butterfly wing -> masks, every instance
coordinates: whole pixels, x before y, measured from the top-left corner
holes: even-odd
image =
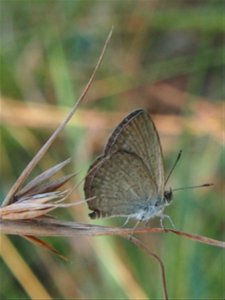
[[[88,179],[85,184],[85,193],[87,198],[95,196],[95,199],[89,201],[88,204],[89,208],[95,212],[90,215],[93,218],[99,217],[116,216],[128,216],[137,214],[139,210],[143,210],[147,203],[154,204],[158,196],[157,188],[148,170],[142,160],[135,154],[120,151],[114,153],[110,156],[101,159],[93,166],[92,171],[88,176]]]
[[[134,153],[141,158],[148,169],[150,173],[152,178],[157,186],[158,190],[158,194],[162,196],[164,192],[164,185],[165,181],[164,176],[164,168],[162,151],[159,136],[156,128],[151,118],[146,111],[142,109],[138,109],[128,115],[116,128],[110,137],[106,145],[104,152],[104,156],[110,155],[115,152],[120,151],[124,151]]]

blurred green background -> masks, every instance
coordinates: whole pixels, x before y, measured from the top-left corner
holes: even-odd
[[[60,122],[78,97],[89,78],[110,28],[114,24],[114,33],[102,65],[86,99],[64,132],[58,139],[30,177],[71,156],[74,162],[66,171],[79,172],[72,185],[77,184],[84,176],[90,164],[101,152],[108,135],[126,114],[139,107],[145,107],[152,116],[159,131],[164,153],[166,170],[170,168],[179,150],[183,148],[183,156],[171,178],[168,186],[177,187],[213,182],[214,186],[209,188],[177,192],[174,196],[174,202],[167,210],[178,229],[218,239],[224,240],[225,223],[224,216],[224,171],[225,163],[222,147],[222,138],[224,134],[223,78],[224,66],[224,1],[128,1],[107,0],[103,1],[88,0],[74,1],[1,1],[1,164],[2,176],[0,193],[2,199],[26,165]],[[11,237],[1,241],[2,252],[0,273],[2,299],[46,298],[75,299],[103,298],[120,299],[162,299],[161,279],[158,264],[129,242],[117,237],[80,238],[54,238],[45,239],[69,258],[66,262],[18,237]],[[224,250],[201,244],[170,234],[140,236],[141,240],[153,251],[159,254],[165,265],[169,295],[170,299],[223,299],[225,295],[225,259]],[[89,219],[86,204],[71,209],[54,213],[60,218],[74,220],[84,223],[119,225],[124,221],[119,219],[93,221]],[[72,200],[84,198],[81,183],[74,193]],[[159,226],[158,220],[153,220],[150,226]]]

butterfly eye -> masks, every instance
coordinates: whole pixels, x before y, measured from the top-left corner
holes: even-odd
[[[164,194],[164,198],[167,203],[170,203],[172,199],[173,193],[172,195],[172,190],[171,187],[169,191],[165,191]]]

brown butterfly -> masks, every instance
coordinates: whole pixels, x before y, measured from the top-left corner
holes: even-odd
[[[105,217],[123,216],[127,218],[126,224],[130,218],[134,218],[140,221],[147,221],[157,216],[160,217],[161,227],[163,218],[167,217],[174,226],[172,221],[169,216],[163,214],[164,208],[169,205],[172,199],[172,190],[165,191],[165,186],[175,166],[181,155],[181,150],[174,165],[166,180],[165,181],[163,158],[162,150],[158,133],[156,128],[152,120],[146,111],[142,109],[138,109],[128,115],[115,129],[109,139],[103,153],[91,166],[85,179],[84,190],[86,199],[93,197],[95,198],[87,202],[88,206],[93,212],[88,215],[93,219]],[[208,186],[212,184],[205,184],[197,187]]]

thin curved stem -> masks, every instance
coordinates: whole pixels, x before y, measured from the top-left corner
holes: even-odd
[[[53,133],[47,141],[37,153],[23,171],[17,180],[11,188],[5,198],[2,204],[2,207],[9,205],[13,201],[13,197],[30,174],[34,168],[39,162],[46,153],[52,144],[65,127],[77,109],[77,108],[86,95],[93,81],[97,71],[100,66],[101,63],[107,47],[112,35],[113,30],[113,26],[108,35],[98,60],[93,72],[88,82],[83,90],[83,91],[77,101],[74,105],[72,109],[63,121],[59,126]]]
[[[138,239],[131,235],[127,235],[129,236],[123,236],[140,248],[155,259],[156,259],[158,263],[159,263],[162,280],[162,284],[164,295],[164,299],[167,300],[169,299],[168,296],[167,288],[166,283],[166,278],[164,265],[162,261],[158,255],[152,252]]]

